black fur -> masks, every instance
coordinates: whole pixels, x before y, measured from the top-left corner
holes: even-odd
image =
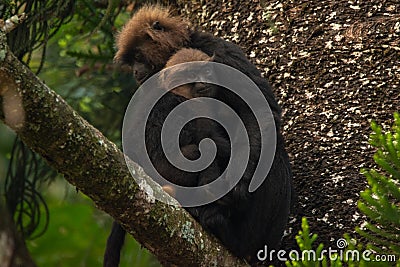
[[[105,267],[115,267],[119,265],[120,259],[120,252],[124,243],[125,239],[126,232],[125,231],[116,221],[114,221],[112,226],[112,230],[107,240],[106,248],[106,252],[104,256],[103,265]]]
[[[261,73],[254,64],[251,63],[243,52],[240,47],[230,42],[228,42],[209,33],[196,31],[191,34],[189,47],[199,49],[214,59],[213,61],[225,64],[234,68],[249,76],[262,92],[267,100],[274,115],[278,128],[280,124],[281,109],[276,100],[271,87],[266,79],[262,78]]]
[[[248,259],[253,262],[257,260],[256,257],[257,251],[267,245],[269,250],[278,248],[288,217],[292,201],[292,175],[288,156],[284,148],[284,141],[280,131],[281,110],[275,98],[270,85],[261,75],[260,71],[249,61],[239,47],[231,43],[207,33],[192,32],[189,47],[198,49],[213,57],[216,62],[223,63],[235,68],[247,75],[257,84],[269,104],[274,116],[277,134],[277,145],[274,161],[268,176],[260,187],[253,193],[248,193],[248,187],[259,158],[260,146],[260,132],[256,121],[249,108],[235,96],[225,92],[219,94],[215,97],[225,102],[234,108],[244,122],[250,138],[250,159],[246,170],[240,182],[234,187],[232,191],[221,199],[205,206],[187,209],[199,222],[202,226],[220,239],[224,245],[230,249],[237,256]],[[178,175],[180,182],[191,185],[195,180],[200,184],[209,183],[210,179],[205,176],[192,178]],[[224,167],[218,165],[225,160],[218,159],[215,169],[220,172]],[[152,146],[153,152],[157,155],[158,146]],[[171,176],[167,171],[172,170],[166,167],[167,178]],[[154,138],[159,136],[154,136],[149,132],[149,138]],[[197,131],[189,127],[188,132]],[[196,140],[191,140],[187,143],[192,143]],[[153,73],[160,71],[155,69]],[[165,166],[160,166],[161,170]]]
[[[218,87],[215,98],[229,105],[241,118],[245,125],[250,140],[250,158],[244,174],[239,183],[229,193],[219,200],[205,206],[187,209],[199,221],[202,226],[221,240],[223,244],[227,247],[237,256],[255,261],[257,251],[267,245],[269,249],[277,249],[279,245],[288,217],[292,198],[291,171],[288,157],[284,147],[284,141],[277,125],[277,143],[276,152],[273,164],[267,178],[261,186],[253,193],[248,193],[248,187],[258,162],[261,145],[261,136],[256,119],[247,105],[233,93]],[[275,122],[279,117],[280,110],[273,97],[272,92],[268,85],[264,95],[268,95],[272,104],[275,104]],[[203,185],[212,181],[215,176],[200,172],[199,185]],[[218,176],[224,170],[230,155],[225,157],[217,157],[216,162],[221,166]],[[231,149],[226,144],[226,138],[215,138],[217,146],[221,149]],[[217,132],[218,126],[210,124],[209,129]],[[214,55],[215,60],[219,60],[217,51]],[[198,131],[208,127],[198,127]]]
[[[145,136],[146,149],[151,161],[157,172],[172,183],[183,186],[196,186],[198,183],[198,173],[188,172],[179,169],[170,163],[164,154],[162,149],[161,138],[161,133],[162,127],[167,116],[177,105],[187,100],[186,98],[169,92],[167,92],[156,104],[150,113],[146,123]],[[200,153],[196,144],[196,133],[192,124],[183,128],[179,136],[179,146],[184,156],[189,159],[194,160],[200,156]],[[138,155],[133,155],[131,159],[141,165],[141,162],[144,151],[139,151]],[[135,126],[136,125],[135,121],[131,121],[132,127],[128,134],[134,136],[138,130]],[[145,116],[139,114],[133,119],[144,120]],[[149,174],[152,173],[145,168],[144,170]]]
[[[146,147],[148,154],[156,169],[163,177],[177,185],[186,186],[196,186],[198,183],[198,174],[183,171],[171,165],[161,150],[161,131],[163,123],[167,116],[173,108],[187,99],[183,97],[170,93],[166,93],[158,102],[154,107],[149,116],[146,126]],[[114,222],[108,239],[104,256],[103,267],[115,267],[119,266],[120,258],[120,252],[123,245],[126,232],[117,222]],[[190,159],[197,159],[200,155],[197,145],[195,145],[196,134],[193,130],[193,126],[189,127],[184,127],[180,134],[180,147],[183,154]],[[142,151],[140,153],[132,156],[132,160],[140,164]],[[129,130],[129,134],[136,135],[135,122],[132,123],[133,128]],[[143,116],[138,116],[139,120]]]

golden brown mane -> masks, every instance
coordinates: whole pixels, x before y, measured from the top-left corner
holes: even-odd
[[[181,18],[172,16],[168,8],[157,5],[146,5],[138,10],[123,28],[116,38],[116,45],[118,49],[115,58],[116,61],[123,61],[132,56],[134,53],[139,52],[146,57],[146,60],[156,67],[162,68],[170,56],[177,50],[185,46],[189,39],[189,23]],[[151,27],[156,21],[162,26],[163,30],[156,30]]]

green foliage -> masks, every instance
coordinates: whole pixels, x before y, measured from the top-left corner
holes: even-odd
[[[315,242],[317,238],[317,234],[311,234],[310,232],[308,223],[306,218],[302,218],[302,228],[296,238],[297,243],[299,247],[299,252],[291,252],[291,260],[284,263],[289,267],[340,267],[344,266],[355,267],[359,266],[362,267],[377,267],[381,266],[384,267],[393,265],[393,259],[386,258],[388,261],[380,261],[380,258],[370,250],[365,249],[362,244],[358,244],[354,239],[351,239],[349,235],[345,234],[344,238],[337,240],[337,245],[342,249],[336,248],[325,248],[322,243],[315,245]],[[386,252],[383,256],[387,257],[388,253]]]
[[[47,200],[51,215],[49,228],[42,237],[27,242],[30,252],[38,266],[46,267],[59,266],[59,267],[78,266],[102,266],[102,258],[108,233],[111,226],[111,221],[109,217],[100,212],[91,204],[89,199],[75,192],[72,187],[68,186],[62,182],[57,182],[50,187],[47,196]],[[146,250],[141,248],[139,244],[131,238],[127,237],[123,253],[121,259],[121,267],[134,266],[144,267],[159,266],[155,258]]]
[[[109,0],[107,7],[99,8],[99,3],[95,1],[78,1],[76,5],[75,14],[70,22],[62,28],[58,39],[58,43],[61,49],[60,56],[65,57],[67,56],[76,58],[78,65],[101,63],[106,64],[112,63],[112,59],[115,52],[114,43],[114,36],[116,32],[128,18],[129,14],[124,12],[125,6],[120,7],[115,0]]]
[[[107,18],[108,22],[98,28],[98,23],[105,18],[102,13],[102,9],[94,8],[95,1],[79,1],[76,8],[76,12],[69,23],[62,25],[59,31],[48,43],[45,63],[39,76],[51,88],[61,95],[75,110],[116,144],[121,144],[121,124],[126,106],[136,86],[131,73],[121,73],[112,66],[113,46],[115,29],[110,28],[114,22]],[[41,237],[29,242],[29,247],[33,257],[39,266],[101,266],[106,242],[111,226],[111,218],[101,215],[89,202],[71,203],[69,199],[60,203],[52,198],[46,198],[50,212],[50,223],[47,232]],[[141,248],[139,244],[128,235],[121,256],[121,266],[159,266],[153,255],[146,250]],[[30,67],[36,69],[40,60],[39,53],[31,62]],[[54,185],[42,191],[48,192]]]
[[[13,0],[2,0],[3,3],[0,4],[0,10],[1,18],[4,20],[8,19],[15,14],[15,9],[16,11],[17,6],[16,2]]]
[[[15,139],[15,134],[6,126],[2,124],[0,124],[0,175],[0,185],[4,184],[4,180],[5,175],[6,175],[8,162],[11,156],[10,152],[11,152],[13,141],[14,137]],[[4,192],[3,191],[3,187],[1,186],[0,187],[0,194],[1,196]]]
[[[65,1],[49,0],[45,1],[41,0],[35,0],[13,1],[8,0],[0,2],[0,18],[8,18],[14,15],[26,14],[26,19],[20,24],[16,30],[12,31],[8,34],[8,45],[15,55],[21,60],[28,64],[30,62],[33,53],[37,48],[41,47],[44,55],[46,48],[47,42],[56,34],[58,30],[64,23],[70,19],[75,4],[75,0],[63,0]],[[42,59],[37,71],[39,72],[41,68],[43,61]]]
[[[364,228],[356,228],[358,233],[370,241],[368,247],[379,253],[390,253],[395,255],[400,259],[400,114],[394,113],[394,123],[392,127],[392,131],[383,131],[382,127],[373,122],[371,125],[373,132],[370,137],[370,144],[377,148],[374,159],[379,169],[363,169],[362,173],[366,176],[369,186],[366,190],[361,193],[361,199],[358,203],[359,209],[368,217],[368,221]]]
[[[118,73],[118,70],[114,70],[101,63],[92,65],[81,59],[72,58],[67,55],[60,57],[60,55],[66,51],[58,45],[58,40],[54,40],[49,46],[46,62],[39,76],[43,79],[50,88],[54,88],[76,111],[104,134],[112,141],[119,145],[121,141],[121,125],[124,113],[129,100],[136,87],[136,84],[130,73]],[[70,26],[69,24],[62,27],[60,34],[61,39],[63,31],[69,31]],[[109,62],[113,62],[110,57]],[[82,73],[77,76],[76,73]]]
[[[315,267],[324,266],[322,267],[330,266],[334,267],[343,265],[338,259],[330,261],[327,256],[323,254],[324,245],[321,243],[316,246],[314,245],[317,238],[317,234],[311,234],[310,232],[308,223],[306,218],[304,216],[302,219],[302,228],[296,238],[297,243],[299,247],[300,251],[298,254],[292,253],[292,255],[299,259],[295,259],[286,262],[286,266],[291,267]],[[337,254],[333,254],[332,256],[337,256]],[[328,261],[330,263],[328,266]]]
[[[40,76],[50,87],[55,89],[75,110],[108,137],[112,141],[119,145],[121,141],[121,125],[125,109],[137,85],[130,72],[126,73],[113,64],[113,56],[115,52],[114,43],[114,36],[116,32],[126,21],[129,17],[129,13],[125,12],[126,7],[122,3],[118,4],[110,0],[107,5],[101,7],[99,1],[84,1],[76,2],[75,12],[70,22],[63,25],[53,39],[49,41],[46,57],[46,61]]]
[[[36,0],[12,1],[7,0],[0,3],[0,17],[7,17],[27,11],[29,19],[8,37],[10,46],[15,54],[33,70],[39,72],[39,77],[66,100],[76,111],[102,132],[111,140],[117,144],[121,143],[121,124],[126,106],[137,85],[132,77],[132,73],[124,73],[113,65],[114,45],[114,36],[117,31],[129,17],[129,13],[124,11],[131,1],[96,1],[88,0],[48,1]],[[100,212],[86,199],[82,201],[82,197],[61,199],[57,196],[65,194],[65,185],[59,185],[60,179],[54,178],[50,186],[44,182],[36,189],[45,194],[50,213],[50,220],[48,229],[43,236],[26,242],[38,266],[101,266],[105,245],[111,226],[111,218]],[[121,257],[121,266],[159,266],[154,257],[128,235]],[[0,189],[4,188],[4,177],[11,154],[12,136],[0,126]],[[19,172],[32,169],[32,163],[27,162],[24,167],[18,169]],[[42,168],[33,175],[40,179],[46,176]],[[48,196],[53,189],[58,187],[56,195]],[[40,230],[46,221],[41,218],[39,228]]]

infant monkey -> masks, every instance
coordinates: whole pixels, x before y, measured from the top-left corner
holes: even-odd
[[[187,127],[194,133],[194,137],[195,145],[199,145],[200,141],[206,138],[211,138],[216,146],[217,152],[216,157],[209,167],[199,173],[198,186],[210,183],[220,176],[227,166],[230,156],[231,143],[225,129],[215,121],[206,117],[208,116],[212,117],[217,112],[219,112],[218,108],[211,104],[204,104],[199,111],[201,116],[188,123]],[[202,80],[209,78],[207,76],[213,75],[211,67],[207,62],[213,61],[213,57],[211,57],[199,50],[195,49],[189,49],[185,48],[180,50],[167,61],[165,68],[176,66],[171,73],[165,72],[162,79],[163,84],[168,86],[171,82],[171,79],[180,79],[181,76],[190,76],[189,79],[202,78]],[[219,87],[211,83],[197,82],[192,82],[173,88],[170,92],[177,95],[182,96],[188,99],[193,99],[201,97],[215,98]],[[188,63],[177,67],[176,65],[184,63],[196,62],[201,60],[205,65],[196,65],[193,70]]]
[[[213,75],[212,74],[207,67],[207,62],[212,62],[214,57],[210,57],[206,54],[199,50],[195,49],[184,48],[180,50],[169,59],[166,64],[165,68],[171,67],[179,64],[186,63],[201,61],[205,62],[203,69],[199,70],[203,72],[201,74],[195,73],[189,73],[191,79],[197,76]],[[215,85],[207,84],[207,85],[201,82],[186,84],[177,87],[172,89],[171,92],[175,94],[180,95],[188,99],[199,97],[211,97],[216,96]],[[190,70],[190,64],[186,69],[184,65],[181,67],[177,67],[176,72],[182,71],[186,76]],[[164,74],[163,84],[169,84],[169,76]],[[180,74],[173,73],[179,77]]]
[[[235,253],[237,253],[247,246],[245,241],[243,245],[241,243],[243,239],[241,225],[238,221],[241,216],[245,214],[239,206],[245,204],[245,206],[252,203],[241,203],[240,205],[233,204],[237,201],[237,187],[244,185],[246,181],[242,179],[230,192],[221,198],[209,204],[196,207],[186,208],[191,215],[208,231],[215,235],[227,247]],[[197,145],[205,138],[212,139],[217,149],[216,157],[210,165],[204,170],[199,172],[198,177],[198,186],[209,184],[223,174],[228,165],[231,155],[231,142],[229,137],[223,126],[217,122],[211,119],[200,117],[188,123],[187,126],[194,135],[194,139]],[[212,66],[207,62],[212,62],[213,58],[198,50],[185,48],[180,50],[169,59],[165,68],[176,66],[169,74],[167,69],[162,78],[162,83],[167,86],[175,79],[184,79],[186,75],[192,80],[201,80],[206,81],[213,75]],[[195,99],[201,97],[212,98],[223,102],[226,92],[223,88],[214,84],[201,82],[192,82],[173,88],[170,92],[174,94],[182,96],[188,99]],[[226,115],[214,104],[204,104],[199,112],[205,116],[208,114],[212,117],[218,113],[222,118],[226,119]],[[192,67],[190,64],[177,65],[183,63],[189,63],[196,61],[203,61],[205,65],[199,64]],[[226,186],[229,185],[228,177],[223,176],[221,179],[226,179]],[[241,256],[246,256],[250,253],[240,253]]]

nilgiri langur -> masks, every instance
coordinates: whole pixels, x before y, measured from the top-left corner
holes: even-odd
[[[145,6],[137,11],[116,37],[117,52],[114,61],[132,66],[134,76],[140,84],[165,67],[192,61],[211,61],[228,65],[247,75],[257,86],[268,103],[273,115],[276,131],[276,147],[274,159],[270,171],[261,186],[256,191],[249,193],[248,188],[257,164],[263,164],[259,159],[261,143],[261,135],[258,123],[250,108],[236,95],[218,86],[194,83],[184,87],[176,88],[168,93],[187,99],[203,96],[214,98],[227,104],[239,115],[246,128],[250,144],[250,154],[246,169],[239,183],[225,196],[215,202],[188,210],[202,226],[220,239],[222,243],[237,256],[254,262],[258,251],[268,245],[268,249],[278,249],[286,225],[293,197],[292,176],[289,159],[284,147],[284,142],[280,129],[281,110],[274,96],[271,86],[256,67],[248,59],[238,46],[208,33],[193,30],[187,20],[170,14],[168,8],[156,6]],[[214,135],[216,144],[222,151],[216,156],[214,174],[207,179],[204,171],[196,174],[189,181],[194,183],[187,186],[193,186],[212,181],[223,171],[229,160],[230,142],[222,126],[208,120],[202,123],[209,124],[211,131],[216,129],[216,133],[201,132],[197,122],[189,123],[184,131],[194,137],[181,147],[190,146],[191,150],[189,154],[198,156],[198,139],[207,134]],[[105,262],[114,255],[119,254],[120,247],[111,245],[117,243],[110,235],[105,255]],[[118,266],[115,262],[105,266]],[[164,171],[168,177],[168,168]]]

